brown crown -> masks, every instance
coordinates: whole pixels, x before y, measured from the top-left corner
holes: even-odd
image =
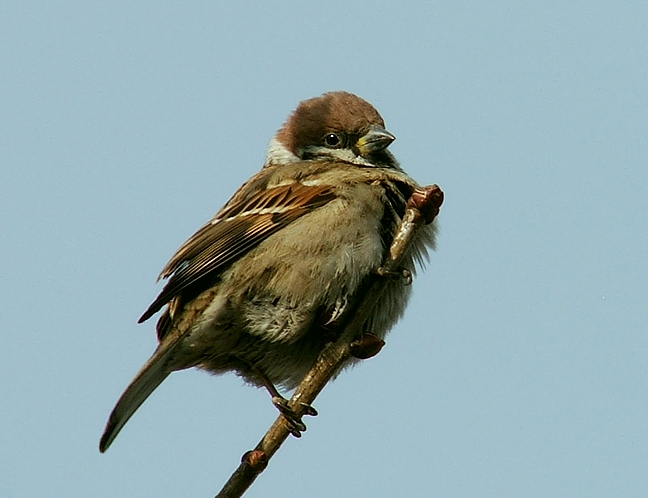
[[[372,105],[355,95],[347,92],[338,91],[326,93],[318,97],[302,101],[277,133],[276,138],[289,150],[297,155],[299,150],[308,145],[316,145],[321,144],[323,138],[327,133],[341,131],[362,135],[368,131],[371,125],[376,125],[384,127],[384,120]]]

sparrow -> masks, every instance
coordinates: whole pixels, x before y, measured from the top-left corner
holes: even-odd
[[[216,374],[234,372],[250,384],[267,389],[276,407],[290,420],[286,402],[277,388],[295,389],[326,344],[335,338],[337,323],[358,305],[363,285],[379,269],[404,211],[408,199],[418,184],[405,173],[388,148],[396,137],[386,130],[383,119],[372,105],[352,93],[335,91],[301,102],[270,141],[263,168],[241,186],[215,216],[180,247],[163,269],[158,279],[166,279],[166,286],[139,319],[140,324],[162,310],[156,326],[159,345],[119,399],[108,420],[99,447],[101,452],[106,451],[127,421],[153,391],[174,371],[195,367]],[[381,339],[402,315],[412,289],[397,279],[386,278],[386,290],[362,330]],[[434,249],[436,225],[432,223],[420,230],[403,264],[403,269],[412,272],[424,263],[429,249]],[[306,427],[293,420],[295,436]]]

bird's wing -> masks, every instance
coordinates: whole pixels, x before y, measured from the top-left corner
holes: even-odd
[[[265,189],[258,189],[249,196],[235,195],[229,203],[224,206],[214,219],[205,225],[183,244],[162,271],[161,278],[169,278],[168,282],[159,295],[139,319],[140,323],[148,319],[173,298],[189,286],[203,280],[208,285],[212,285],[216,277],[233,262],[274,233],[304,215],[332,200],[336,196],[329,186],[292,183]]]

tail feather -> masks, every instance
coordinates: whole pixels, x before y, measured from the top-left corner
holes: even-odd
[[[148,397],[166,378],[173,371],[167,367],[167,360],[171,348],[161,346],[152,356],[141,369],[121,396],[111,413],[100,441],[99,449],[102,453],[106,451],[128,420]]]

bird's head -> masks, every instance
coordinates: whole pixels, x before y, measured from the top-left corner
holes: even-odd
[[[269,144],[266,160],[266,165],[286,164],[302,160],[328,160],[341,161],[367,167],[378,167],[399,168],[396,160],[387,148],[395,138],[385,127],[383,119],[373,106],[364,100],[350,93],[338,91],[326,93],[320,96],[302,102],[277,132]]]

